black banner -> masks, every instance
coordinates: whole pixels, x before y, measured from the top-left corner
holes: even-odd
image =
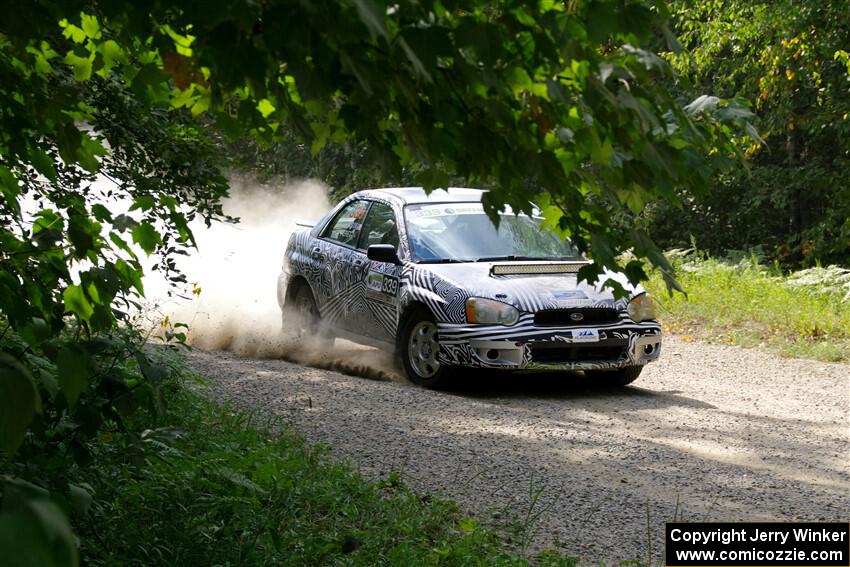
[[[690,567],[713,566],[740,567],[772,567],[776,566],[799,567],[850,567],[850,523],[801,522],[797,523],[780,522],[698,523],[672,522],[666,524],[665,565],[669,567]]]

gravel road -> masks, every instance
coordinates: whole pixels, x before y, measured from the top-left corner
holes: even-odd
[[[617,391],[594,390],[579,375],[480,375],[465,379],[450,393],[419,389],[386,372],[364,371],[364,364],[386,367],[386,354],[341,342],[333,357],[319,363],[354,375],[276,360],[244,359],[228,353],[194,351],[189,360],[211,382],[211,395],[268,416],[283,416],[310,442],[327,443],[368,477],[383,478],[395,470],[416,490],[451,498],[482,521],[500,529],[518,545],[528,541],[530,549],[554,548],[590,563],[635,559],[660,561],[663,545],[663,523],[676,517],[687,520],[850,520],[850,366],[781,358],[756,350],[667,339],[660,361],[649,366],[633,386]]]

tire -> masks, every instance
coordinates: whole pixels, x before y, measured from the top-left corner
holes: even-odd
[[[334,337],[329,334],[322,323],[318,308],[312,293],[307,285],[300,284],[292,295],[287,297],[282,313],[282,330],[285,335],[291,338],[298,344],[303,344],[312,340],[318,341],[318,347],[333,347]]]
[[[433,389],[441,389],[448,385],[452,369],[439,363],[437,358],[439,353],[439,344],[436,337],[437,331],[436,323],[430,312],[421,307],[409,315],[403,324],[397,345],[397,354],[400,359],[406,375],[415,384]]]
[[[623,368],[612,370],[591,370],[585,371],[585,375],[596,385],[612,387],[621,387],[629,384],[635,381],[640,375],[644,367],[642,366],[629,366]]]

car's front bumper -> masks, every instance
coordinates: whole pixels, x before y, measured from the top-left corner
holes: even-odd
[[[613,369],[646,364],[657,359],[661,349],[661,328],[656,322],[626,323],[592,329],[590,335],[597,335],[599,340],[583,341],[578,332],[589,327],[539,327],[531,325],[518,325],[514,327],[495,325],[439,324],[440,362],[447,365],[513,370],[576,370]]]

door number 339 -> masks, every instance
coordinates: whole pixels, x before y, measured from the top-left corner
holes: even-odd
[[[386,276],[385,276],[382,283],[381,287],[381,291],[386,294],[393,296],[397,295],[399,284],[398,279]]]

